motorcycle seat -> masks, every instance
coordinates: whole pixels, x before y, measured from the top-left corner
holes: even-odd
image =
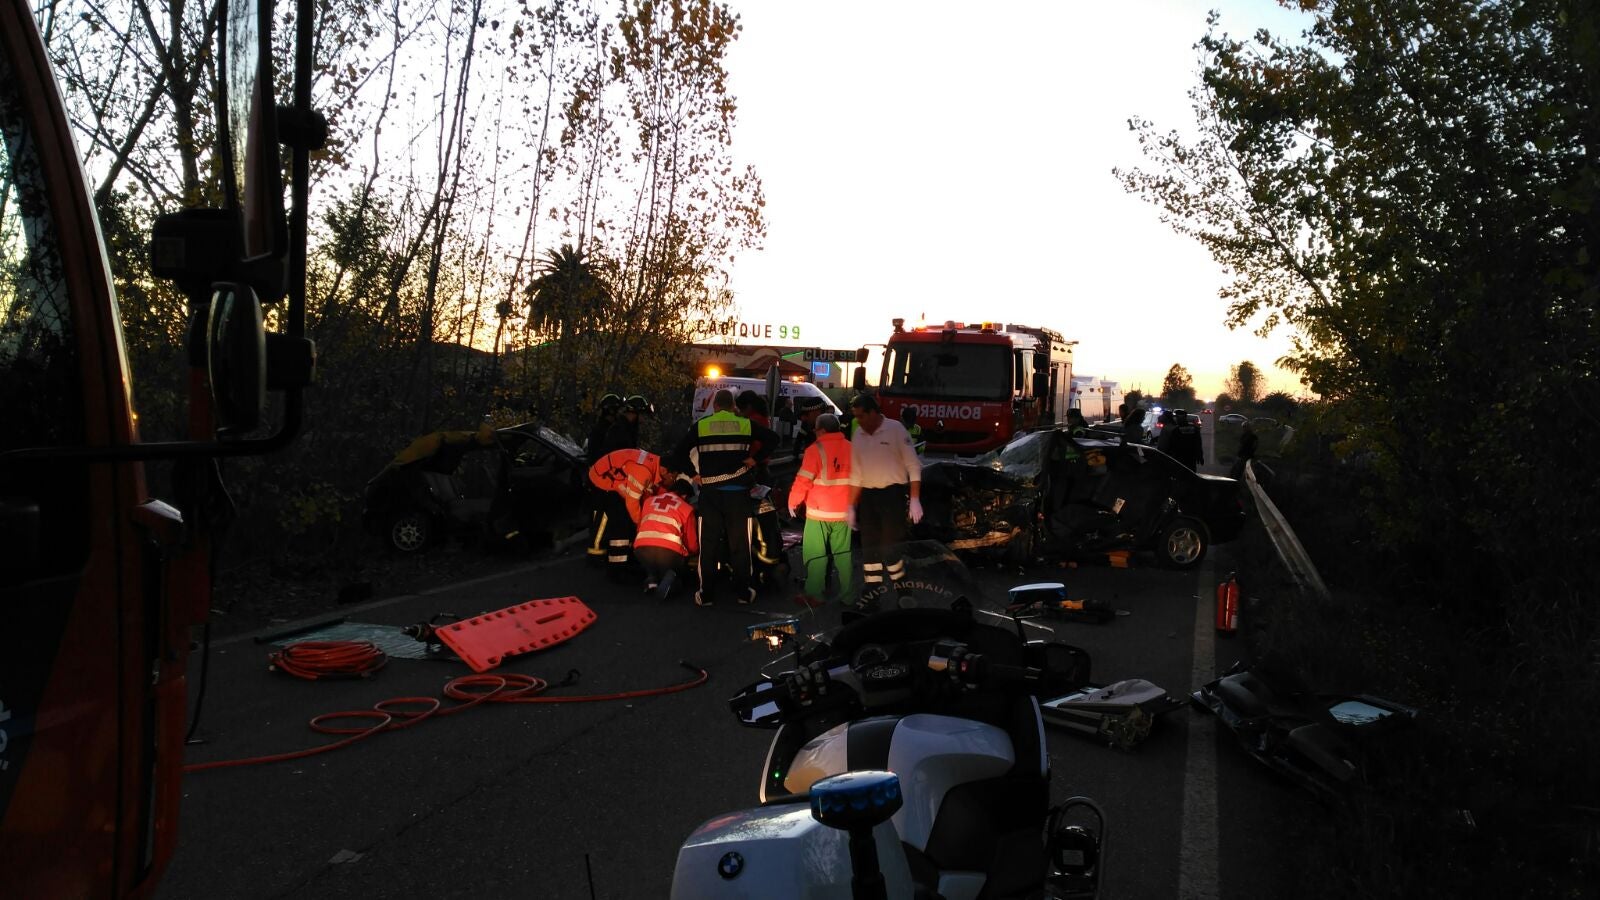
[[[1265,686],[1246,672],[1225,677],[1216,684],[1215,691],[1232,711],[1245,718],[1256,718],[1268,715],[1271,710],[1269,696],[1262,696],[1266,691]]]

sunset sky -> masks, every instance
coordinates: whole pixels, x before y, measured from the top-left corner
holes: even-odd
[[[1265,339],[1224,326],[1225,303],[1216,296],[1225,274],[1200,247],[1160,222],[1157,209],[1123,190],[1111,171],[1144,163],[1126,120],[1136,115],[1182,131],[1194,123],[1188,93],[1198,80],[1195,43],[1205,32],[1207,10],[1218,7],[1224,30],[1242,36],[1264,26],[1280,34],[1298,34],[1305,19],[1266,0],[1133,0],[1123,3],[966,3],[731,0],[745,28],[729,60],[730,86],[740,105],[734,152],[764,177],[770,230],[764,250],[740,258],[730,285],[746,320],[802,326],[802,345],[845,347],[884,341],[894,317],[933,322],[988,319],[1051,327],[1077,341],[1076,373],[1118,380],[1125,389],[1157,390],[1172,363],[1187,367],[1202,398],[1216,394],[1230,367],[1248,359],[1264,371],[1268,390],[1302,391],[1296,379],[1273,364],[1290,346],[1282,330]]]

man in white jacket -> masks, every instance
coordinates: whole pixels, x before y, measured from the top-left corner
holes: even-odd
[[[886,578],[891,587],[905,577],[905,562],[899,547],[907,539],[906,521],[920,522],[923,512],[920,500],[921,464],[905,426],[884,416],[874,396],[861,393],[850,401],[855,424],[852,440],[849,524],[861,532],[863,567],[863,601],[872,601],[882,594]]]

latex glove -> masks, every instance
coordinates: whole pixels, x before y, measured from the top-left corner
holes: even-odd
[[[856,508],[852,506],[847,509],[846,521],[848,526],[851,530],[858,530]]]
[[[920,522],[924,514],[920,499],[911,497],[909,507],[910,517],[913,524]]]
[[[788,505],[788,514],[791,519],[797,517],[798,505]]]

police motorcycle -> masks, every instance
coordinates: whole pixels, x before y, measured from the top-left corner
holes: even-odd
[[[730,708],[743,726],[774,731],[756,788],[758,806],[717,816],[701,824],[679,848],[672,898],[944,898],[1084,898],[1098,896],[1105,818],[1092,799],[1077,796],[1051,806],[1051,770],[1039,700],[1077,689],[1090,678],[1087,653],[1065,644],[1026,640],[1020,622],[986,603],[969,572],[950,551],[934,541],[903,545],[908,574],[897,588],[880,587],[838,626],[807,637],[819,619],[787,619],[750,626],[750,638],[794,651],[766,667],[761,678],[730,699]]]

